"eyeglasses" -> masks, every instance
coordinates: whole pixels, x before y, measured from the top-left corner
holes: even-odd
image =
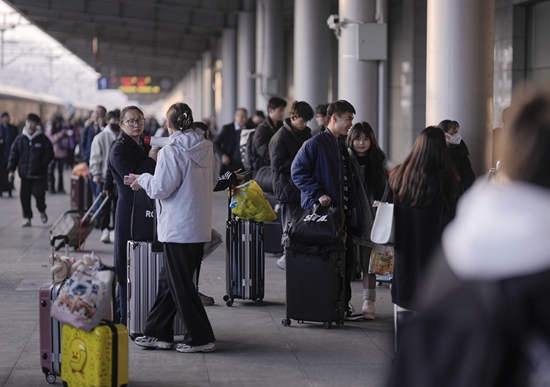
[[[145,120],[146,119],[128,119],[130,120],[122,121],[131,126],[140,125],[140,126],[144,124]]]

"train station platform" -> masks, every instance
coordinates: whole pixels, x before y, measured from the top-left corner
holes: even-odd
[[[377,318],[373,321],[347,321],[344,326],[325,330],[321,324],[299,324],[293,320],[291,327],[283,327],[281,323],[285,316],[285,273],[276,266],[277,255],[266,254],[266,273],[265,298],[263,306],[255,306],[253,302],[236,300],[232,307],[227,307],[221,298],[225,295],[225,245],[221,245],[203,264],[200,281],[200,292],[215,298],[215,304],[206,308],[217,339],[217,349],[211,353],[179,353],[174,350],[145,350],[130,342],[130,386],[152,387],[185,386],[364,386],[374,387],[384,386],[394,356],[393,323],[393,309],[388,285],[377,286]],[[39,359],[38,293],[41,285],[51,280],[48,258],[49,254],[49,229],[58,217],[69,208],[70,199],[68,194],[47,195],[49,223],[42,225],[33,204],[34,217],[32,228],[20,228],[22,220],[19,192],[15,191],[12,199],[4,195],[0,200],[0,298],[0,387],[42,387],[48,385],[41,370]],[[114,245],[99,243],[100,231],[95,229],[86,240],[85,252],[96,251],[105,263],[112,263]],[[214,194],[214,212],[213,227],[224,235],[227,199],[225,191]],[[362,293],[362,281],[352,282],[353,297],[352,303],[360,310]],[[71,256],[80,257],[85,253],[71,251]],[[59,377],[55,385],[62,385]],[[69,173],[65,172],[67,184]]]

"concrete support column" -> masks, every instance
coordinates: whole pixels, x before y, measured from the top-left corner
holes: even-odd
[[[258,0],[257,5],[257,64],[256,71],[257,75],[256,86],[256,106],[263,110],[267,115],[267,101],[270,97],[275,96],[284,97],[286,93],[283,89],[284,67],[284,32],[282,8],[279,0]]]
[[[255,55],[256,51],[255,38],[255,13],[248,11],[243,11],[238,13],[238,26],[237,37],[238,43],[237,88],[237,106],[246,108],[250,116],[254,111],[256,106],[255,95],[255,82],[251,75],[255,73]]]
[[[194,109],[193,107],[194,119],[196,121],[203,121],[204,116],[203,101],[202,94],[203,88],[202,69],[203,69],[201,60],[198,60],[195,65],[194,82],[194,91],[196,95],[194,99]]]
[[[339,0],[339,13],[340,21],[348,21],[342,27],[339,40],[338,79],[338,99],[344,99],[350,102],[355,108],[357,113],[353,122],[366,121],[376,130],[378,123],[378,61],[361,61],[356,58],[357,36],[358,22],[369,23],[375,23],[376,0]]]
[[[294,95],[296,100],[308,102],[314,109],[318,104],[327,103],[328,84],[331,58],[330,53],[330,37],[331,31],[327,26],[326,21],[330,13],[330,0],[295,0],[294,33]]]
[[[472,165],[476,175],[484,173],[490,164],[490,152],[486,152],[486,140],[492,129],[493,62],[494,28],[494,0],[428,0],[427,45],[427,69],[426,120],[428,125],[437,124],[444,119],[450,119],[458,121],[460,125],[460,133],[469,148]]]
[[[220,121],[217,125],[220,127],[228,123],[233,121],[234,111],[236,110],[237,70],[237,36],[235,28],[227,28],[223,30],[221,42],[222,46],[222,67],[221,71],[222,81],[222,90],[221,113]]]
[[[205,51],[202,56],[202,96],[203,118],[211,118],[214,114],[213,82],[213,74],[212,51]]]

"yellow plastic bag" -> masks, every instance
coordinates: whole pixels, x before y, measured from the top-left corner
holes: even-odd
[[[232,213],[244,220],[251,220],[257,222],[270,222],[276,219],[276,215],[267,199],[265,197],[261,187],[253,180],[249,181],[234,188],[234,194],[230,206]]]

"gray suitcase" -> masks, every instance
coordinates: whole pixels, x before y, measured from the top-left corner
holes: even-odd
[[[158,280],[161,269],[164,264],[164,252],[153,252],[153,242],[129,241],[127,246],[128,256],[127,262],[128,268],[128,282],[127,325],[129,335],[133,341],[137,337],[142,336],[148,314],[154,304],[158,291]],[[186,333],[185,326],[177,313],[174,323],[174,336],[181,336]]]

